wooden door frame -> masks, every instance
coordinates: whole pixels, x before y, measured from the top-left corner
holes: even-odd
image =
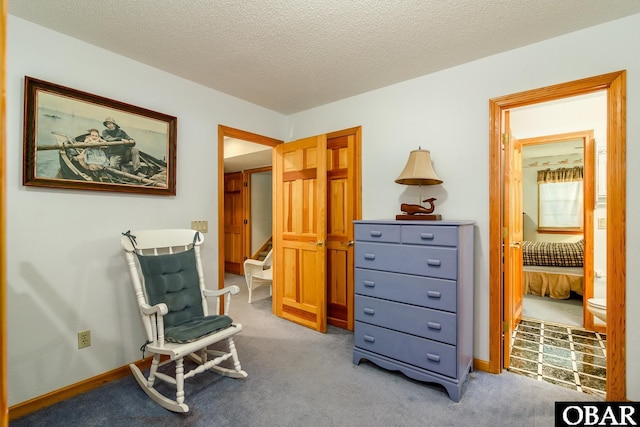
[[[591,93],[603,90],[607,91],[607,194],[616,196],[607,199],[607,305],[616,309],[607,311],[607,373],[606,392],[608,401],[626,401],[626,208],[626,70],[606,74],[490,99],[489,103],[490,123],[489,141],[490,145],[489,222],[489,372],[498,373],[502,372],[502,301],[503,289],[502,242],[503,180],[501,176],[502,164],[502,154],[501,141],[503,112],[509,109]]]
[[[225,252],[224,241],[224,138],[229,137],[243,140],[249,142],[274,147],[284,141],[221,125],[218,125],[218,286],[220,289],[224,287],[224,256]]]
[[[4,162],[6,158],[6,54],[7,17],[8,2],[4,0],[0,0],[0,34],[2,34],[0,50],[2,63],[0,67],[0,157],[4,161],[0,168],[0,281],[0,404],[0,426],[8,426],[7,365],[7,333],[6,310],[6,232],[6,174]]]
[[[583,200],[583,237],[585,242],[584,249],[583,282],[583,328],[594,331],[605,332],[605,328],[594,324],[593,316],[587,309],[586,301],[594,296],[594,223],[595,199],[595,148],[593,130],[583,130],[574,132],[533,137],[521,139],[522,147],[554,143],[581,140],[583,144],[583,165],[584,171]]]

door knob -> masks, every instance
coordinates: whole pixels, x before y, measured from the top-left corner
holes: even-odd
[[[342,247],[343,246],[345,246],[349,247],[354,246],[354,242],[355,243],[352,239],[351,241],[345,242],[341,242]]]

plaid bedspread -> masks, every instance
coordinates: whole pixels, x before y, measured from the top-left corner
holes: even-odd
[[[535,242],[527,241],[523,242],[523,265],[549,266],[568,267],[579,267],[583,266],[584,254],[584,240],[580,240],[579,242],[573,243],[545,242]]]

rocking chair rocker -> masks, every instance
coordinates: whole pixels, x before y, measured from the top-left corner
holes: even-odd
[[[200,256],[200,246],[205,239],[202,233],[186,229],[148,230],[123,233],[121,244],[124,251],[147,339],[143,349],[151,353],[154,358],[147,378],[135,364],[129,365],[139,385],[154,401],[170,411],[185,413],[190,409],[185,403],[184,380],[208,370],[234,378],[246,378],[247,374],[241,367],[233,339],[234,335],[242,330],[242,324],[234,323],[228,315],[232,295],[239,292],[239,286],[231,286],[218,290],[206,290]],[[171,399],[163,395],[154,386],[157,379],[176,386],[176,398]],[[161,372],[157,368],[175,362],[175,377]],[[224,302],[224,315],[208,314],[208,302],[215,302],[215,313],[219,313],[222,299]],[[185,374],[184,357],[189,357],[199,365]],[[208,347],[225,339],[228,351],[209,350]],[[233,364],[233,369],[220,366],[222,362],[230,359]]]

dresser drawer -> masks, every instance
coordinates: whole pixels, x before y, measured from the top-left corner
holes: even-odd
[[[361,295],[384,299],[452,312],[456,312],[457,306],[457,282],[450,280],[386,272],[356,268],[355,273],[355,293]]]
[[[455,345],[457,337],[457,322],[455,314],[391,301],[356,295],[355,300],[355,320],[442,342]]]
[[[456,347],[438,342],[356,321],[354,335],[354,343],[356,347],[389,357],[415,366],[455,378],[457,374],[457,364]]]
[[[403,244],[415,244],[441,246],[457,246],[459,239],[457,227],[447,227],[427,225],[403,225],[401,228],[401,240]]]
[[[388,243],[400,243],[400,227],[394,225],[372,224],[358,224],[355,228],[355,241],[366,241]]]
[[[449,247],[414,246],[409,245],[381,244],[357,241],[355,248],[355,266],[361,268],[389,271],[449,279],[457,279],[457,248]]]

